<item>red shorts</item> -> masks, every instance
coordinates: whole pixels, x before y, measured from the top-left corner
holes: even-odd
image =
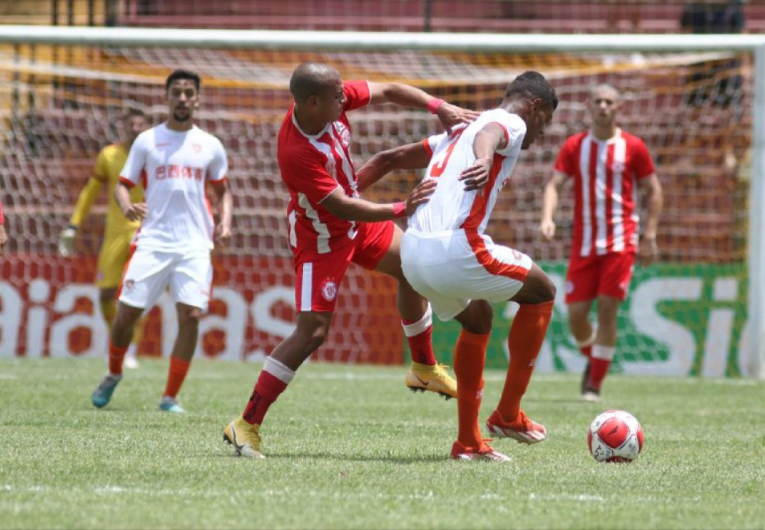
[[[318,254],[314,252],[303,252],[293,248],[296,277],[295,296],[296,312],[333,312],[341,283],[350,263],[355,263],[369,270],[374,270],[390,248],[396,225],[391,221],[385,222],[359,222],[356,237],[343,248],[324,254]]]
[[[629,291],[629,287],[634,268],[635,254],[631,252],[624,252],[584,258],[575,257],[570,262],[566,278],[566,289],[565,302],[569,303],[593,300],[602,295],[625,300]]]

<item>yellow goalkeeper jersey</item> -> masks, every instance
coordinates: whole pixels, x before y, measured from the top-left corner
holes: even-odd
[[[80,194],[73,214],[70,220],[71,224],[79,227],[84,219],[88,214],[103,185],[107,184],[108,200],[108,207],[106,217],[105,237],[122,234],[126,232],[134,232],[140,225],[140,221],[131,221],[126,218],[117,203],[114,194],[116,186],[119,181],[120,173],[128,157],[128,149],[123,143],[109,145],[99,152],[91,178]],[[144,201],[143,188],[136,186],[130,190],[130,198],[133,203]]]

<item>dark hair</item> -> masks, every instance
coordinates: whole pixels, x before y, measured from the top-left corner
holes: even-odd
[[[535,71],[526,71],[514,79],[508,86],[506,91],[505,98],[511,98],[515,96],[523,96],[531,98],[540,98],[543,106],[549,105],[554,111],[558,105],[558,99],[554,89],[548,82],[543,75]]]
[[[190,80],[194,82],[197,92],[200,92],[201,82],[199,75],[194,72],[188,70],[180,69],[176,69],[167,77],[165,85],[166,93],[174,81],[179,80]]]

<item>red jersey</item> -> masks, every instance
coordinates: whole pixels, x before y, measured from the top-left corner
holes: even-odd
[[[367,81],[349,81],[344,83],[345,105],[339,120],[329,124],[317,135],[308,135],[300,129],[294,116],[294,102],[284,119],[278,136],[277,157],[282,178],[289,190],[290,199],[287,211],[290,229],[289,240],[291,247],[296,250],[326,254],[354,240],[358,223],[337,218],[321,205],[322,201],[337,189],[341,187],[347,196],[358,197],[356,174],[350,153],[351,141],[351,128],[345,113],[368,104],[371,96]]]
[[[555,170],[574,178],[575,202],[572,248],[572,258],[606,254],[612,252],[636,252],[639,220],[636,210],[637,198],[637,181],[655,173],[654,165],[643,140],[618,129],[615,137],[605,141],[596,140],[589,131],[570,136],[562,147],[555,164]]]

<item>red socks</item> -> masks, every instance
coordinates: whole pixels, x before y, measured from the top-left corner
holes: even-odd
[[[269,408],[286,388],[295,375],[295,371],[291,369],[279,361],[271,357],[268,357],[260,374],[248,403],[242,415],[243,419],[251,424],[262,424],[265,416]]]
[[[412,360],[417,363],[432,366],[436,365],[436,361],[432,345],[432,310],[429,304],[428,307],[422,318],[416,322],[402,319],[401,322],[411,353]]]
[[[616,348],[597,344],[593,348],[591,359],[591,366],[588,386],[597,391],[600,391],[602,383],[608,373]]]
[[[174,398],[176,397],[185,379],[190,367],[190,362],[171,355],[166,388],[163,395]]]
[[[513,321],[508,339],[510,359],[505,385],[497,409],[503,420],[509,423],[515,421],[520,410],[520,403],[532,376],[536,360],[542,345],[553,311],[554,302],[550,301],[540,304],[522,304]]]
[[[270,406],[286,388],[287,384],[265,370],[260,373],[252,394],[242,416],[249,424],[261,424]]]
[[[109,373],[113,375],[122,375],[123,361],[127,350],[130,346],[120,347],[115,346],[109,341]]]
[[[458,388],[458,416],[459,424],[458,441],[468,449],[477,451],[481,448],[482,438],[478,418],[483,392],[484,383],[483,374],[485,364],[486,350],[489,342],[490,334],[473,334],[463,329],[458,338],[454,353],[454,367]]]

